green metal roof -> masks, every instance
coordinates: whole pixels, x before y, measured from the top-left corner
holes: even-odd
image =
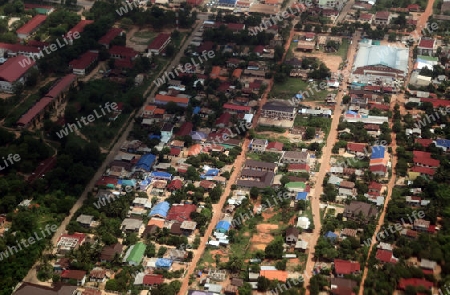
[[[285,185],[286,188],[305,188],[306,186],[307,185],[303,182],[290,182]]]
[[[437,63],[438,59],[437,57],[427,56],[419,55],[418,54],[417,59],[420,59],[430,61],[436,61]]]
[[[48,14],[49,10],[44,8],[35,8],[35,11],[39,14],[46,14],[44,15]]]
[[[138,264],[142,261],[146,249],[146,245],[142,243],[138,243],[134,245],[134,246],[130,253],[130,254],[127,258],[127,262],[128,262],[132,261]]]

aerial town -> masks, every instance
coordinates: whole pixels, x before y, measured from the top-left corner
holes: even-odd
[[[91,0],[1,1],[0,7],[0,295],[380,295],[450,295],[450,0],[135,0],[115,1]]]

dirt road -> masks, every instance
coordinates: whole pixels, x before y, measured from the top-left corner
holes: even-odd
[[[112,162],[119,151],[121,146],[128,136],[132,129],[134,120],[131,120],[129,124],[121,129],[125,130],[117,142],[113,147],[103,163],[85,189],[80,197],[74,205],[55,233],[52,239],[52,245],[56,248],[57,241],[62,234],[65,233],[65,229],[75,213],[80,209],[89,192],[94,188],[96,182],[103,174],[110,162]],[[35,283],[36,284],[42,283],[36,278],[36,269],[39,263],[40,262],[36,262],[25,277],[24,276],[23,282]],[[185,44],[176,56],[170,66],[177,63],[184,54],[184,50],[188,46]],[[199,15],[200,20],[194,30],[196,31],[200,28],[203,19],[207,18],[207,15]],[[154,89],[148,98],[147,103],[153,96],[157,89]],[[148,93],[152,87],[151,84],[145,93]],[[164,71],[164,69],[162,69],[159,74],[161,75]],[[115,143],[115,140],[111,141]]]
[[[187,294],[189,287],[189,280],[190,276],[194,273],[196,267],[205,250],[208,239],[213,233],[213,231],[220,218],[222,209],[231,191],[231,187],[236,181],[243,165],[246,159],[246,155],[250,141],[249,139],[245,139],[242,148],[242,152],[237,158],[233,165],[234,169],[233,173],[228,181],[223,193],[218,204],[213,206],[218,210],[214,210],[213,216],[207,230],[204,235],[201,239],[201,242],[191,263],[190,263],[187,271],[181,288],[178,294],[183,295]],[[258,120],[261,113],[262,107],[266,102],[270,91],[273,85],[273,81],[271,79],[266,90],[261,99],[260,103],[259,108],[253,119],[253,124],[252,128],[256,128]]]
[[[304,286],[306,287],[306,295],[310,294],[309,288],[310,282],[310,276],[312,273],[315,261],[314,260],[314,250],[321,230],[320,213],[320,197],[323,191],[323,187],[322,184],[326,174],[329,171],[330,165],[331,152],[337,138],[337,129],[342,109],[340,105],[343,97],[343,93],[339,92],[336,98],[336,104],[331,125],[330,132],[328,136],[321,160],[320,159],[321,165],[315,183],[314,194],[310,199],[312,210],[314,226],[315,227],[309,243],[309,249],[310,253],[307,260],[305,270]],[[353,42],[349,49],[347,56],[348,62],[347,69],[350,70],[353,65],[353,57],[356,51],[357,41],[361,34],[357,31],[353,37]],[[346,81],[342,81],[342,88],[346,89],[347,87]]]
[[[396,140],[396,135],[393,131],[391,134],[392,140],[391,146],[393,151],[392,160],[392,176],[388,184],[387,188],[388,192],[384,205],[383,209],[380,215],[378,223],[372,239],[368,254],[367,259],[369,258],[372,252],[374,246],[376,242],[376,236],[384,222],[385,215],[388,204],[391,197],[393,188],[395,185],[396,180],[396,176],[395,169],[397,162],[396,147],[397,149]],[[419,39],[422,34],[422,30],[425,26],[429,17],[433,12],[433,8],[434,0],[429,0],[425,12],[421,16],[418,21],[417,27],[416,31],[417,35],[413,34],[413,36],[419,36]],[[405,99],[404,94],[400,93],[392,96],[390,108],[392,111],[397,103],[401,106],[399,110],[402,115],[407,113],[407,112],[404,106]],[[363,295],[364,291],[364,284],[367,277],[368,271],[368,263],[364,266],[363,274],[360,285],[359,294],[357,295]],[[409,69],[412,70],[412,49],[410,49]],[[410,77],[411,72],[409,72],[406,80],[405,85],[408,85]],[[390,128],[394,127],[392,120],[390,123]],[[416,40],[417,43],[420,40]]]

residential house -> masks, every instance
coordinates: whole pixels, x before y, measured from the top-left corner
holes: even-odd
[[[63,255],[77,248],[84,243],[86,236],[85,234],[81,233],[75,233],[71,235],[67,234],[62,234],[58,240],[57,245],[58,250],[57,254]]]
[[[375,25],[387,25],[390,23],[391,19],[391,15],[389,11],[380,11],[376,13],[374,23],[375,21]]]
[[[159,33],[156,38],[152,40],[153,41],[149,44],[147,49],[148,53],[151,53],[155,55],[160,55],[171,41],[171,35],[167,33]]]
[[[289,164],[308,164],[309,166],[310,159],[310,155],[308,152],[304,151],[286,151],[283,155],[281,161],[282,163]]]
[[[423,287],[431,291],[434,285],[434,283],[429,281],[425,279],[417,278],[408,278],[410,279],[401,278],[398,284],[397,288],[404,291],[408,288],[406,287],[415,287],[413,288]]]
[[[159,274],[148,274],[144,276],[143,281],[143,286],[146,287],[152,287],[157,286],[163,284],[164,280],[164,279],[163,275]]]
[[[77,286],[82,286],[85,284],[86,278],[86,271],[78,270],[64,270],[61,274],[61,281],[67,283],[72,280],[74,280],[77,282]]]
[[[22,55],[10,58],[0,66],[0,91],[8,93],[13,93],[16,85],[20,84],[24,85],[27,80],[29,75],[29,71],[33,68],[35,68],[36,62],[29,58]]]
[[[334,259],[334,272],[337,277],[344,277],[344,275],[359,274],[361,269],[360,266],[359,262],[350,261],[338,259]]]
[[[298,241],[298,237],[300,233],[300,230],[297,228],[293,227],[289,227],[286,231],[286,243],[295,243]]]
[[[189,102],[189,98],[185,97],[176,97],[167,95],[157,94],[156,93],[154,100],[155,104],[160,105],[165,105],[170,102],[174,102],[175,103],[179,106],[184,108],[188,106]]]
[[[262,171],[267,171],[277,173],[278,169],[278,168],[277,164],[273,163],[269,163],[260,161],[252,160],[246,160],[246,161],[243,166],[243,169],[255,170]]]
[[[432,158],[431,153],[427,152],[417,151],[413,151],[413,161],[415,166],[430,168],[438,168],[440,165],[440,161]]]
[[[270,103],[266,103],[262,108],[262,111],[261,116],[265,118],[269,118],[277,120],[289,120],[293,121],[295,119],[296,115],[296,111],[295,107],[279,105],[272,103],[268,102]]]
[[[417,49],[418,51],[418,55],[433,56],[436,54],[437,48],[437,44],[436,39],[430,38],[422,37],[420,41],[419,42]]]
[[[287,172],[298,173],[309,173],[310,171],[310,166],[306,164],[288,164],[287,170],[289,171]]]
[[[139,232],[142,227],[143,227],[143,221],[139,219],[127,218],[125,219],[124,219],[121,225],[121,227],[122,231],[131,232]]]
[[[87,51],[78,58],[69,62],[69,66],[72,70],[73,74],[81,76],[84,76],[90,73],[95,66],[97,65],[99,53],[95,52]]]
[[[346,205],[344,209],[343,216],[351,220],[357,220],[366,223],[371,219],[376,217],[378,213],[378,211],[376,207],[370,204],[358,201],[352,201],[351,203]]]
[[[269,187],[273,184],[273,181],[275,176],[274,172],[268,171],[257,170],[247,169],[243,169],[241,172],[240,177],[237,181],[236,185],[239,187],[249,189],[253,187],[256,187],[261,189]]]
[[[252,139],[251,144],[250,142],[250,147],[253,152],[257,152],[261,153],[266,151],[266,148],[268,144],[268,140],[264,139]]]
[[[106,246],[101,250],[100,257],[101,262],[109,262],[113,261],[115,257],[121,257],[123,249],[124,246],[122,244],[118,243],[115,243],[117,244]]]
[[[355,294],[353,290],[357,287],[357,283],[354,281],[349,279],[339,278],[331,278],[330,285],[330,293],[333,295],[345,295],[343,294],[349,295],[353,295]]]
[[[180,228],[183,234],[187,236],[191,235],[195,230],[197,225],[197,223],[193,221],[190,221],[186,220],[181,223]]]
[[[94,268],[90,273],[89,277],[89,281],[91,282],[104,283],[107,279],[107,273],[105,269],[99,268]]]
[[[271,142],[267,144],[266,151],[271,152],[282,152],[284,144],[279,142]]]
[[[375,258],[382,263],[389,263],[394,264],[398,262],[398,258],[394,257],[393,252],[389,250],[382,249],[378,249],[376,253],[376,257]]]
[[[86,215],[82,214],[75,220],[81,225],[88,228],[90,227],[92,222],[93,222],[94,217],[90,215]]]
[[[54,295],[71,295],[76,294],[77,290],[77,286],[70,286],[66,284],[60,283],[54,283],[51,287],[34,284],[26,282],[23,282],[13,294],[14,295],[28,295],[32,294],[39,295],[37,294]]]
[[[429,221],[422,219],[416,219],[415,218],[413,227],[415,230],[422,231],[428,231],[430,227],[430,221]]]
[[[39,14],[35,16],[25,24],[16,31],[17,35],[18,38],[22,40],[24,39],[28,39],[33,33],[37,31],[40,26],[46,21],[47,16]]]

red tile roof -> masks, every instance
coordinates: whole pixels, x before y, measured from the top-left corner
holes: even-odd
[[[435,40],[433,39],[421,39],[419,43],[418,47],[430,49],[433,49],[434,48]]]
[[[397,263],[397,261],[394,257],[393,259],[393,254],[391,251],[380,249],[378,249],[376,253],[376,259],[382,262],[387,263]]]
[[[369,167],[370,171],[373,172],[382,172],[386,173],[387,171],[387,167],[381,164],[377,165],[374,165]]]
[[[284,144],[279,142],[271,142],[267,145],[266,150],[272,150],[274,149],[278,151],[282,151]]]
[[[356,152],[362,152],[360,153],[366,152],[366,150],[367,144],[363,143],[353,143],[349,142],[348,144],[347,142],[347,150],[348,150]]]
[[[29,58],[22,55],[14,57],[10,58],[0,67],[0,80],[6,81],[11,83],[17,81],[21,77],[32,67],[37,63]],[[20,64],[20,63],[24,63],[24,67]],[[29,59],[29,64],[28,62]]]
[[[32,175],[29,176],[27,180],[30,183],[34,181],[38,178],[39,178],[46,173],[52,169],[56,164],[56,157],[51,157],[41,162],[36,168]]]
[[[305,34],[305,38],[308,39],[316,38],[315,37],[316,34],[312,32],[308,32]]]
[[[0,49],[5,49],[3,50],[9,51],[15,53],[20,53],[18,52],[25,53],[39,53],[40,50],[37,47],[24,45],[18,44],[0,43]]]
[[[431,289],[432,288],[434,284],[431,282],[424,279],[415,278],[411,278],[407,279],[401,278],[398,284],[398,288],[402,290],[405,290],[407,286],[411,286],[416,287],[422,286],[426,288]]]
[[[179,156],[181,152],[182,151],[178,148],[171,148],[170,151],[170,155],[173,156]]]
[[[410,10],[420,10],[420,6],[417,4],[411,4],[406,7]]]
[[[119,28],[111,28],[104,36],[100,38],[99,43],[99,44],[104,45],[108,45],[118,36],[123,32],[123,30]]]
[[[185,122],[180,128],[180,129],[176,134],[176,136],[185,136],[190,134],[193,128],[193,123],[191,122]]]
[[[361,15],[360,13],[360,19],[363,20],[368,21],[372,19],[373,17],[373,15],[371,14],[366,13],[362,13]]]
[[[170,102],[188,104],[189,102],[189,98],[181,97],[176,97],[165,95],[157,94],[155,97],[155,101],[166,102]]]
[[[436,108],[441,107],[445,107],[450,106],[450,100],[439,99],[435,98],[421,98],[421,101],[422,103],[427,102],[432,103],[433,107]],[[431,97],[431,94],[430,95]]]
[[[348,261],[339,259],[335,259],[334,261],[334,265],[336,274],[351,274],[360,271],[360,264],[357,262]]]
[[[159,285],[163,283],[164,281],[163,275],[159,274],[147,274],[149,275],[145,275],[143,279],[143,285]]]
[[[49,97],[45,97],[40,100],[17,121],[17,125],[23,126],[27,126],[40,112],[44,110],[52,103],[53,99]]]
[[[233,23],[229,23],[225,26],[227,26],[227,28],[233,31],[240,31],[244,30],[245,24]]]
[[[40,48],[44,48],[44,46],[49,46],[50,44],[46,42],[36,41],[38,40],[29,40],[26,42],[27,46],[31,46]]]
[[[310,170],[310,169],[309,165],[305,164],[289,164],[288,167],[288,171],[301,170],[306,170],[308,173]]]
[[[257,45],[254,49],[253,52],[256,53],[262,54],[264,52],[265,46],[261,45]]]
[[[223,105],[223,109],[227,110],[238,111],[243,111],[248,112],[252,109],[250,108],[252,107],[248,106],[235,105],[233,104],[227,103]]]
[[[196,205],[192,204],[184,204],[182,205],[172,205],[167,215],[166,219],[170,221],[174,220],[180,222],[187,221],[191,221],[190,214],[193,212],[197,209]]]
[[[431,139],[415,139],[415,143],[417,143],[423,146],[423,147],[427,147],[433,143],[433,140]]]
[[[113,177],[112,177],[105,176],[101,178],[96,182],[96,186],[107,186],[105,185],[111,184],[115,186],[118,184],[118,179]]]
[[[388,11],[380,11],[376,13],[375,17],[376,19],[380,19],[387,20],[389,18],[390,14],[390,12]]]
[[[46,9],[50,9],[54,8],[52,6],[36,4],[29,4],[25,3],[24,6],[24,8],[25,10],[39,8]]]
[[[57,82],[50,90],[45,96],[46,97],[56,98],[58,96],[64,91],[68,89],[73,83],[77,78],[77,76],[73,74],[68,74]]]
[[[200,187],[201,187],[205,189],[210,189],[214,187],[215,185],[212,181],[204,180],[200,181],[200,185],[199,183]]]
[[[440,166],[440,161],[435,159],[431,158],[431,153],[427,152],[417,151],[413,151],[413,160],[414,164],[418,164],[427,166],[431,167],[436,168]]]
[[[368,188],[370,190],[372,190],[381,191],[382,187],[382,184],[372,181],[369,185]]]
[[[70,30],[67,32],[66,37],[70,35],[68,34],[71,33],[72,37],[75,32],[82,33],[87,25],[92,24],[95,22],[92,20],[82,20]]]
[[[89,52],[86,52],[78,59],[72,61],[68,64],[74,69],[85,69],[91,65],[98,57],[98,53],[87,51]]]
[[[124,46],[114,45],[109,49],[109,53],[112,55],[119,55],[123,58],[133,58],[137,56],[138,54],[139,53],[132,48],[131,48]]]
[[[183,182],[181,180],[177,179],[172,181],[171,181],[169,185],[167,187],[168,190],[178,190],[182,188],[183,184]]]
[[[163,45],[167,42],[167,40],[171,38],[171,35],[166,33],[161,33],[148,45],[148,49],[153,50],[160,50]]]
[[[78,270],[63,270],[63,272],[61,274],[61,278],[68,279],[72,279],[81,280],[85,277],[86,273],[86,271]]]
[[[37,15],[34,17],[24,25],[16,31],[19,34],[29,34],[31,33],[46,20],[47,16],[43,15]]]
[[[194,6],[199,5],[201,4],[203,0],[187,0],[187,3]]]
[[[412,168],[411,168],[410,172],[417,172],[421,174],[430,175],[428,176],[432,176],[437,172],[434,169],[426,167],[422,167],[416,166]]]
[[[221,124],[228,125],[228,122],[229,124],[231,118],[231,114],[227,112],[225,112],[216,120],[215,124],[217,125]]]

